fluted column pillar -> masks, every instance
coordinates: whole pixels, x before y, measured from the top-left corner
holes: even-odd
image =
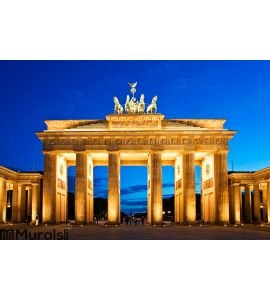
[[[162,211],[163,207],[162,198],[162,171],[161,152],[153,152],[149,154],[148,165],[149,170],[150,188],[150,198],[149,198],[151,210],[150,212],[151,214],[151,224],[156,225],[161,224],[163,220],[163,216]]]
[[[267,190],[267,184],[265,184],[262,186],[263,206],[263,222],[268,222],[268,207]]]
[[[6,221],[6,208],[7,202],[6,181],[4,179],[0,178],[0,223],[5,223]]]
[[[12,200],[12,210],[11,221],[13,222],[17,222],[18,210],[18,195],[19,197],[18,185],[17,183],[13,183],[13,187]]]
[[[268,212],[267,215],[267,220],[269,224],[270,222],[270,179],[267,183],[267,208]]]
[[[233,206],[232,204],[233,210],[233,220],[235,224],[240,224],[241,222],[241,191],[240,184],[236,183],[234,183],[233,186],[233,191],[232,189],[233,195],[232,194],[233,200]]]
[[[25,185],[20,185],[19,190],[19,201],[18,218],[18,222],[25,222],[26,216],[26,192]]]
[[[252,221],[251,204],[251,196],[250,185],[245,185],[245,199],[244,197],[245,201],[245,223],[251,223]]]
[[[120,224],[120,154],[117,152],[109,152],[108,157],[108,223],[111,225],[116,225]]]
[[[42,215],[42,220],[44,223],[49,222],[55,222],[56,216],[55,217],[56,203],[56,180],[57,176],[56,171],[57,159],[57,155],[53,153],[45,153],[44,156],[44,167],[43,188],[43,192]],[[28,199],[30,198],[28,192]]]
[[[260,204],[260,195],[259,184],[257,183],[253,185],[254,201],[254,219],[255,223],[260,224],[261,222]]]
[[[216,222],[222,224],[230,223],[229,222],[229,208],[228,185],[228,180],[227,157],[227,151],[221,151],[214,153],[214,181],[215,191],[216,213]]]
[[[21,207],[22,191],[22,186],[20,183],[18,186],[18,203],[17,218],[17,222],[21,222],[21,211],[22,207]]]
[[[27,215],[32,215],[32,187],[29,187],[28,189],[27,204]]]
[[[195,181],[195,174],[194,157],[194,153],[192,152],[187,152],[182,155],[183,177],[183,190],[184,212],[184,221],[188,223],[195,223],[196,221],[196,202]]]
[[[88,154],[85,152],[80,152],[76,153],[76,170],[75,191],[75,221],[78,223],[85,223],[86,221],[86,216],[87,194],[87,182],[88,158]]]
[[[35,222],[37,214],[38,216],[39,214],[38,210],[40,198],[39,184],[35,183],[33,184],[32,185],[32,214],[31,212],[32,218],[32,222]]]

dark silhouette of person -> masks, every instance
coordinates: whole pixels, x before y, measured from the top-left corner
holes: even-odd
[[[31,225],[31,214],[28,214],[27,217],[27,225]]]
[[[39,217],[40,216],[36,215],[36,220],[35,225],[38,226],[39,222]]]
[[[141,219],[141,224],[144,225],[144,216],[142,216]]]

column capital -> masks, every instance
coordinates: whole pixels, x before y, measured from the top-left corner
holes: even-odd
[[[53,155],[51,156],[55,155],[59,155],[57,154],[59,153],[53,150],[46,150],[42,152],[44,153],[42,154],[47,155]]]
[[[88,152],[84,149],[77,149],[73,151],[75,152],[73,153],[78,154],[88,154]]]
[[[106,153],[111,154],[120,154],[120,150],[118,149],[111,149],[106,151],[108,152]]]
[[[215,154],[228,154],[229,150],[227,149],[219,149],[213,152]]]
[[[182,156],[184,154],[194,154],[198,151],[192,150],[186,150],[182,152]]]
[[[164,150],[156,149],[158,150],[153,149],[151,150],[149,150],[148,153],[151,154],[160,154],[164,152]]]

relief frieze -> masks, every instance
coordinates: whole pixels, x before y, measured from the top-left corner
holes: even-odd
[[[44,140],[44,145],[228,145],[228,138],[220,138],[212,137],[202,138],[204,137],[199,138],[179,137],[175,136],[175,137],[134,137],[112,138],[97,137],[77,138],[65,138],[67,139],[59,138],[49,138]]]
[[[205,190],[213,187],[213,178],[212,178],[210,179],[209,179],[203,182],[203,189]]]

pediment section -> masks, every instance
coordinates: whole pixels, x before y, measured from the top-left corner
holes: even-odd
[[[48,120],[44,122],[47,126],[47,130],[49,131],[70,130],[76,130],[76,129],[80,130],[84,130],[105,129],[107,128],[107,121],[103,120]]]
[[[201,129],[221,129],[225,128],[223,126],[226,120],[222,119],[166,119],[162,121],[162,128],[165,129],[169,129],[174,130],[172,129],[177,129],[179,130],[180,128],[185,129],[189,128],[196,129],[196,128]]]

